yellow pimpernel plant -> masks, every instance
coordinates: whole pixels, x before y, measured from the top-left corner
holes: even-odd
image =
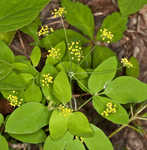
[[[71,57],[72,60],[76,60],[76,61],[80,62],[83,57],[82,48],[80,45],[80,42],[78,41],[73,42],[75,41],[70,42],[72,43],[68,43],[68,49],[70,53]]]
[[[59,59],[60,55],[61,55],[60,50],[59,48],[52,48],[48,50],[49,55],[48,53],[47,57],[53,57],[55,59]]]
[[[131,62],[127,61],[129,60],[125,57],[121,59],[121,64],[122,62],[123,67],[129,68],[133,68],[133,64]]]
[[[101,31],[100,35],[103,41],[105,41],[109,44],[113,39],[114,36],[112,32],[105,28],[101,29],[100,28],[100,33]]]
[[[42,78],[41,83],[42,87],[48,87],[50,86],[48,85],[53,83],[53,77],[48,73],[49,74],[44,74],[42,75],[43,79]]]
[[[106,108],[101,114],[102,116],[107,117],[112,114],[115,113],[116,113],[116,105],[111,103],[112,102],[110,102],[106,104]]]
[[[53,16],[53,18],[62,17],[64,15],[65,11],[65,9],[61,7],[57,8],[59,9],[54,9],[52,13],[51,13]]]
[[[7,98],[10,104],[10,105],[14,107],[19,106],[23,103],[23,99],[21,98],[20,100],[16,94],[18,93],[16,91],[12,91],[12,94],[9,94]]]
[[[60,110],[63,114],[64,117],[68,116],[69,114],[73,112],[74,111],[70,108],[68,108],[63,105],[59,105],[58,110]]]
[[[46,34],[50,33],[54,32],[54,29],[51,27],[50,29],[47,25],[43,26],[42,26],[38,33],[38,36],[48,35]]]

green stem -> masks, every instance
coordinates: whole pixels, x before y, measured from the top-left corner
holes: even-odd
[[[80,106],[79,107],[77,110],[79,110],[83,107],[88,103],[91,101],[92,97],[90,98],[86,101]]]
[[[113,138],[111,137],[113,136],[123,129],[129,125],[122,125],[122,126],[113,132],[109,135],[109,138]]]

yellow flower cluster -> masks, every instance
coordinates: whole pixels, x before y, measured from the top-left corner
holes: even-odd
[[[110,102],[106,104],[106,109],[100,114],[103,116],[108,117],[110,114],[115,113],[116,113],[116,105],[114,103],[114,105]]]
[[[43,87],[47,86],[48,88],[49,86],[49,84],[53,83],[53,77],[49,74],[45,74],[41,76],[43,76],[43,79],[41,81]]]
[[[62,105],[59,105],[58,109],[62,112],[64,117],[68,116],[69,114],[73,112],[73,110]]]
[[[52,13],[50,14],[52,14],[54,18],[61,17],[62,17],[65,12],[65,9],[61,7],[58,8],[60,9],[54,9]]]
[[[38,33],[38,36],[40,36],[48,34],[50,32],[54,32],[54,29],[52,28],[48,28],[48,26],[46,25],[44,26],[42,26]]]
[[[101,37],[104,42],[105,39],[107,43],[110,43],[112,40],[114,36],[111,31],[107,31],[109,30],[105,28],[104,29],[100,29],[101,35]]]
[[[58,59],[60,57],[61,53],[60,54],[60,49],[56,48],[52,48],[48,50],[49,55],[48,53],[47,57],[52,57]]]
[[[16,91],[12,91],[13,94],[11,96],[11,93],[8,97],[8,99],[10,103],[10,105],[14,107],[19,106],[22,104],[23,101],[22,97],[20,100],[17,95],[16,97]]]
[[[123,66],[123,67],[132,68],[133,66],[134,65],[130,63],[127,58],[123,58],[122,57],[121,62]]]
[[[78,62],[81,61],[82,57],[83,59],[82,51],[82,47],[80,45],[79,41],[74,42],[68,43],[68,49],[70,52],[72,60],[77,60]]]

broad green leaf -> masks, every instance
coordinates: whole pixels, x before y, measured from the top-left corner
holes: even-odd
[[[8,143],[5,138],[1,135],[0,136],[0,150],[9,150]]]
[[[61,63],[57,65],[57,69],[61,70],[59,71],[64,71],[68,74],[72,74],[73,73],[76,78],[81,79],[87,78],[88,76],[87,72],[77,64],[69,62],[70,61],[63,61],[65,62],[61,62]]]
[[[42,47],[46,49],[48,49],[54,46],[55,46],[62,41],[65,41],[66,42],[65,32],[66,30],[66,35],[68,39],[68,42],[73,41],[79,41],[83,44],[88,42],[88,40],[83,36],[77,32],[73,31],[74,30],[66,29],[64,32],[64,29],[59,29],[54,32],[41,39],[39,44],[41,48]]]
[[[32,74],[26,73],[20,73],[19,76],[23,79],[21,80],[25,80],[23,81],[28,85],[32,82],[34,78]]]
[[[93,105],[96,110],[100,115],[105,111],[106,111],[107,107],[105,106],[109,103],[113,103],[111,104],[116,105],[116,112],[114,113],[109,114],[109,116],[103,116],[103,115],[101,116],[111,121],[116,124],[128,124],[129,120],[129,117],[125,109],[119,104],[112,102],[111,99],[104,97],[98,96],[94,96],[93,99]]]
[[[118,0],[118,3],[120,10],[122,16],[128,16],[135,13],[140,10],[143,6],[145,4],[147,4],[147,1],[145,0],[128,0],[130,1],[126,0]]]
[[[53,77],[53,79],[54,79],[57,73],[57,71],[55,67],[50,64],[46,64],[43,69],[40,75],[40,83],[43,93],[48,100],[57,101],[53,94],[53,83],[51,83],[45,86],[43,86],[42,82],[44,79],[43,75],[44,77],[44,75],[51,74],[49,75]]]
[[[10,62],[8,63],[13,63],[14,61],[14,55],[10,48],[2,41],[0,39],[0,60],[4,60]],[[1,3],[1,2],[0,1],[0,3]]]
[[[84,142],[88,148],[90,150],[113,150],[112,144],[111,143],[107,137],[103,132],[103,131],[96,127],[97,126],[92,125],[92,127],[94,131],[94,135],[92,137],[84,138],[83,137]]]
[[[21,90],[26,88],[27,84],[23,78],[22,79],[21,75],[14,73],[16,72],[13,72],[9,73],[9,75],[7,77],[6,76],[4,80],[0,80],[0,90]]]
[[[88,88],[88,79],[90,78],[86,78],[84,79],[80,79],[82,80],[77,79],[76,81],[77,81],[80,88],[84,91],[89,93],[90,92]]]
[[[67,126],[68,116],[64,116],[64,115],[61,111],[57,110],[54,110],[51,116],[49,123],[49,127],[50,135],[52,139],[56,140],[63,137],[67,130]]]
[[[117,69],[117,63],[116,56],[115,58],[114,56],[109,58],[103,62],[94,70],[89,79],[88,84],[89,90],[90,90],[92,94],[94,94],[100,91],[105,88],[105,87],[115,76]]]
[[[45,142],[43,150],[64,150],[65,147],[67,143],[73,139],[73,136],[67,132],[64,136],[63,138],[62,136],[62,138],[58,140],[53,140],[49,135],[47,138]]]
[[[72,140],[72,141],[68,143],[65,149],[66,150],[85,150],[84,146],[82,142],[83,141],[80,141],[76,139],[77,140]]]
[[[64,56],[66,47],[65,42],[61,41],[63,42],[58,43],[54,48],[57,50],[54,52],[50,52],[48,56],[47,57],[46,63],[49,64],[53,64],[53,65],[58,63],[58,62],[62,60],[63,56]],[[51,56],[52,54],[55,55],[57,54],[57,56]],[[52,48],[51,51],[53,51]]]
[[[38,66],[39,63],[41,58],[41,51],[39,47],[37,46],[36,45],[33,49],[30,57],[33,65],[34,67]]]
[[[42,99],[42,94],[39,86],[37,86],[33,81],[32,84],[29,85],[29,86],[25,91],[23,95],[25,103],[26,102],[40,102]]]
[[[70,85],[68,77],[64,71],[60,71],[62,72],[59,72],[54,80],[53,87],[53,92],[55,96],[60,102],[65,103],[69,102],[71,100],[72,96],[72,92],[71,85]]]
[[[2,80],[9,75],[10,72],[11,74],[13,67],[12,69],[12,65],[7,62],[8,61],[0,60],[0,80]]]
[[[138,60],[134,57],[132,56],[129,60],[129,62],[134,66],[131,68],[126,68],[126,74],[127,76],[131,76],[137,78],[139,77],[139,64]]]
[[[102,25],[97,34],[97,39],[104,42],[108,42],[109,43],[108,41],[112,42],[116,42],[122,39],[124,31],[125,31],[127,27],[126,28],[127,21],[128,23],[128,18],[126,17],[122,17],[119,13],[115,12],[116,13],[113,13],[105,18]],[[109,38],[103,39],[102,32],[103,31],[100,31],[105,29],[109,30],[106,32],[112,32],[110,33],[114,35],[113,36],[112,40],[107,39]]]
[[[145,101],[147,98],[147,84],[144,83],[140,81],[135,78],[127,76],[121,76],[112,81],[107,87],[104,93],[114,101],[114,102],[123,104],[130,103],[139,103]]]
[[[43,105],[39,103],[34,102],[30,102],[23,105],[16,109],[9,117],[6,123],[6,132],[10,133],[11,134],[28,134],[33,133],[37,131],[48,124],[49,118],[49,113],[47,108]]]
[[[110,48],[102,46],[96,46],[93,52],[93,66],[94,68],[105,60],[109,58],[109,57],[116,56],[115,52],[113,52]]]
[[[14,0],[10,1],[2,0],[0,2],[0,11],[1,9],[0,18],[0,32],[6,32],[16,30],[24,26],[29,24],[38,16],[40,12],[50,0],[37,0],[39,1],[34,0],[30,1],[31,0],[24,0],[22,4],[22,1],[20,0]]]
[[[66,11],[64,15],[65,15],[65,18],[67,22],[74,26],[78,29],[82,31],[85,35],[87,35],[92,39],[93,39],[94,31],[94,18],[91,11],[88,7],[88,6],[81,4],[83,3],[76,2],[72,2],[69,0],[62,0],[62,5],[65,9],[65,11]]]
[[[16,31],[11,31],[13,32],[0,32],[0,40],[4,41],[5,43],[9,45],[9,43],[10,45],[15,35]]]
[[[4,120],[4,118],[2,114],[0,112],[0,126],[1,126]]]
[[[86,117],[83,113],[79,112],[75,112],[73,113],[69,116],[68,123],[68,128],[70,133],[77,136],[88,137],[93,135],[93,130],[91,128],[87,118]]]
[[[26,62],[16,62],[12,64],[13,66],[13,70],[14,70],[19,73],[26,73],[30,74],[34,76],[37,76],[38,75],[38,71],[31,65]]]
[[[83,56],[84,56],[80,63],[81,67],[85,68],[86,69],[91,67],[91,62],[92,58],[91,55],[92,51],[92,47],[88,46],[90,47],[83,47]]]
[[[15,138],[15,139],[20,141],[23,142],[27,143],[36,144],[44,142],[46,138],[46,135],[44,131],[40,129],[39,131],[38,129],[38,131],[31,134],[10,134],[11,137]]]

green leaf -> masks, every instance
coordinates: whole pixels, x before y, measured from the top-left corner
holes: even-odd
[[[2,41],[0,39],[0,60],[4,60],[10,62],[8,63],[13,63],[14,61],[14,55],[10,48]]]
[[[54,110],[51,116],[49,123],[49,127],[50,135],[52,139],[56,140],[62,137],[63,137],[67,130],[67,126],[68,116],[64,116],[64,115],[61,111],[55,110]]]
[[[33,49],[30,57],[33,65],[34,67],[38,66],[39,63],[41,58],[41,51],[39,47],[37,46],[36,45]]]
[[[2,80],[9,75],[10,72],[11,74],[12,70],[12,65],[7,62],[3,60],[0,60],[0,80]]]
[[[26,62],[16,62],[12,64],[13,66],[13,70],[19,73],[26,73],[30,74],[34,76],[37,76],[38,75],[38,71],[30,64]]]
[[[79,79],[83,79],[88,77],[88,75],[86,71],[77,64],[67,61],[63,61],[65,62],[61,62],[61,63],[57,65],[57,69],[61,70],[59,71],[64,71],[68,74],[74,73],[74,76]]]
[[[129,60],[129,62],[134,66],[131,68],[126,68],[126,74],[127,76],[131,76],[137,78],[139,77],[139,64],[138,60],[134,57],[132,56]]]
[[[105,87],[115,76],[117,69],[117,62],[116,57],[112,56],[114,57],[111,57],[106,60],[99,65],[93,72],[90,77],[88,82],[88,86],[92,94],[94,94],[100,91],[105,88]]]
[[[59,63],[57,62],[61,61],[65,53],[66,46],[64,42],[63,41],[59,43],[54,47],[56,50],[60,50],[57,52],[57,57],[52,56],[48,55],[47,58],[46,63],[50,64],[54,64],[52,65]],[[52,52],[51,53],[52,55]]]
[[[115,52],[113,52],[110,48],[103,46],[96,46],[93,52],[93,66],[94,68],[105,60],[109,58],[109,57],[116,56]]]
[[[65,149],[66,150],[85,150],[84,146],[81,141],[80,141],[76,139],[77,140],[72,140],[72,141],[68,143]]]
[[[53,86],[53,92],[55,96],[60,102],[65,103],[69,102],[70,101],[72,97],[72,93],[71,86],[69,82],[69,80],[65,72],[62,71],[58,73],[54,81]]]
[[[88,42],[88,40],[83,36],[77,32],[73,31],[74,30],[66,29],[64,32],[64,29],[57,29],[59,30],[54,30],[56,31],[48,35],[40,40],[39,46],[44,48],[47,49],[51,48],[51,47],[55,46],[62,41],[65,41],[66,42],[65,32],[66,30],[67,39],[68,37],[68,42],[73,41],[79,41],[83,44]]]
[[[8,143],[5,138],[1,135],[0,136],[0,150],[9,150]]]
[[[0,126],[1,126],[4,120],[4,118],[2,114],[0,112]]]
[[[69,0],[62,0],[62,5],[65,9],[66,13],[64,14],[67,22],[74,26],[78,29],[82,31],[85,35],[87,35],[92,39],[93,39],[94,31],[94,18],[91,11],[88,7],[88,6],[81,4],[83,3],[76,2],[72,2]],[[86,15],[86,19],[85,17]]]
[[[83,50],[83,56],[84,56],[80,63],[81,67],[85,68],[86,69],[91,67],[91,59],[92,61],[91,55],[92,51],[92,47],[88,46],[90,47],[84,47]]]
[[[57,71],[55,67],[50,64],[46,64],[43,69],[40,76],[40,83],[43,93],[48,100],[50,100],[57,101],[53,94],[53,84],[51,83],[47,85],[49,86],[42,86],[42,80],[44,80],[44,79],[43,75],[50,74],[53,78],[54,79],[57,73]]]
[[[141,116],[147,118],[147,113],[146,113]]]
[[[95,131],[93,136],[92,137],[84,138],[83,137],[84,142],[88,148],[88,149],[93,150],[113,150],[112,144],[111,143],[107,137],[103,132],[103,131],[96,127],[97,126],[92,125],[93,130]]]
[[[21,75],[14,73],[16,72],[13,72],[9,73],[9,75],[7,77],[6,76],[4,80],[0,80],[0,90],[21,90],[26,88],[27,84],[23,78],[22,79]]]
[[[104,42],[108,42],[109,43],[108,41],[112,42],[116,42],[122,39],[124,31],[125,31],[127,27],[126,28],[127,21],[128,23],[128,18],[126,17],[122,17],[119,13],[115,12],[116,13],[113,13],[105,18],[102,25],[97,34],[97,39]],[[112,40],[105,38],[107,39],[104,39],[100,36],[102,36],[102,34],[101,30],[103,30],[106,29],[113,34],[113,36]]]
[[[43,105],[39,103],[34,102],[30,102],[23,105],[16,109],[9,117],[6,123],[6,132],[10,133],[11,134],[28,134],[33,133],[37,131],[48,124],[49,118],[49,113],[47,108]]]
[[[11,31],[13,32],[6,32],[2,33],[1,31],[0,36],[0,40],[4,41],[6,44],[10,45],[15,35],[16,31]]]
[[[113,103],[111,104],[116,105],[116,113],[109,114],[109,116],[103,116],[103,115],[101,116],[111,121],[116,124],[128,124],[129,120],[129,117],[125,109],[119,104],[112,102],[111,99],[104,97],[98,96],[94,96],[93,99],[93,105],[96,110],[100,115],[105,111],[106,111],[107,107],[105,106],[109,103]]]
[[[126,0],[118,0],[118,3],[120,10],[122,16],[128,16],[135,13],[140,10],[143,6],[145,4],[147,4],[147,1],[145,0],[128,0],[130,1]]]
[[[74,135],[85,137],[88,137],[93,135],[93,130],[91,128],[87,118],[86,117],[83,113],[79,112],[75,112],[73,113],[69,116],[68,123],[68,128],[70,133]]]
[[[36,144],[44,142],[46,138],[46,135],[44,131],[40,129],[39,131],[38,129],[38,131],[31,134],[10,134],[11,137],[15,138],[15,139],[20,141],[23,142],[27,143]]]
[[[45,142],[44,147],[43,149],[46,150],[50,150],[48,149],[53,150],[64,150],[65,146],[68,142],[72,140],[73,136],[67,132],[64,136],[64,137],[58,140],[52,140],[52,139],[49,135],[47,138]]]
[[[50,0],[37,0],[39,1],[34,0],[30,1],[31,0],[24,0],[23,2],[23,4],[21,0],[19,0],[7,1],[7,4],[6,1],[7,0],[1,0],[0,3],[0,8],[1,12],[0,17],[0,32],[6,32],[16,30],[22,27],[31,23],[39,14],[42,9]]]
[[[147,98],[147,84],[144,83],[140,81],[135,78],[127,76],[123,76],[119,77],[114,80],[109,84],[104,92],[108,97],[109,97],[115,102],[123,104],[130,103],[139,103],[145,101]]]
[[[27,102],[40,102],[42,99],[42,94],[40,89],[33,81],[31,85],[30,83],[30,85],[23,94],[24,101]]]

